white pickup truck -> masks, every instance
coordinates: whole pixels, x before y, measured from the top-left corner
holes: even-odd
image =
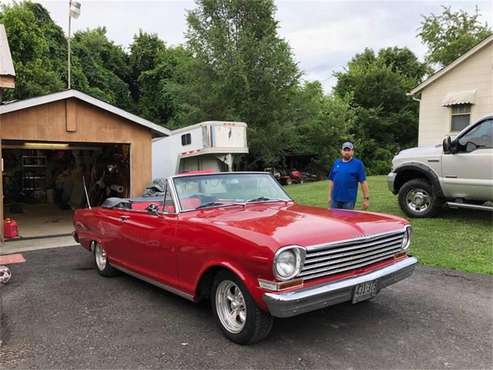
[[[391,191],[398,196],[400,207],[409,217],[431,217],[445,204],[454,208],[467,208],[493,211],[493,115],[489,115],[462,130],[455,138],[448,136],[444,138],[443,144],[429,147],[420,147],[404,150],[395,156],[392,162],[392,170],[388,176],[388,184]]]

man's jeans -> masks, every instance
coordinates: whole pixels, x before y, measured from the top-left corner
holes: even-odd
[[[355,205],[355,201],[343,202],[331,200],[331,208],[336,209],[354,209]]]

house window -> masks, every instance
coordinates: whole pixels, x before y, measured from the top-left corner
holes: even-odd
[[[184,133],[181,137],[182,146],[188,145],[191,144],[191,134],[189,133],[185,134]]]
[[[460,131],[466,127],[470,124],[471,104],[460,104],[458,105],[453,105],[451,115],[451,131],[456,132]]]

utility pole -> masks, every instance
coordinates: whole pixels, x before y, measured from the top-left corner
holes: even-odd
[[[69,12],[68,31],[68,72],[67,76],[68,88],[70,91],[71,87],[71,14],[72,0],[69,0]]]
[[[71,21],[72,17],[76,19],[79,17],[80,13],[81,3],[77,1],[73,0],[69,0],[69,9],[68,32],[68,38],[67,42],[68,50],[67,63],[68,61],[67,77],[67,81],[68,89],[71,89]]]

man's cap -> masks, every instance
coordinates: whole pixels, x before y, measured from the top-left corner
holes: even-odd
[[[345,142],[344,144],[343,142],[342,149],[343,150],[347,148],[351,149],[352,151],[353,149],[353,144],[350,142]]]

